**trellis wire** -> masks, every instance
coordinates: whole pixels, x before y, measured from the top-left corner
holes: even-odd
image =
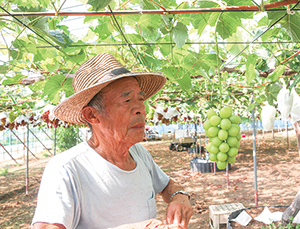
[[[114,15],[129,15],[158,14],[166,15],[171,14],[183,14],[204,13],[214,13],[222,12],[226,13],[231,12],[260,12],[262,11],[259,7],[255,6],[238,6],[241,7],[246,7],[249,9],[236,9],[237,6],[230,6],[224,10],[220,8],[206,8],[184,9],[180,9],[172,10],[174,9],[158,10],[133,10],[113,11]],[[104,11],[93,11],[89,12],[54,12],[56,13],[48,12],[24,12],[12,13],[13,16],[29,17],[36,16],[48,16],[46,17],[55,16],[107,16],[111,16],[112,12]],[[279,6],[273,6],[272,8],[268,8],[263,11],[287,11],[284,9],[273,9]],[[294,1],[282,1],[286,3],[280,6],[290,5],[298,2]],[[5,14],[0,14],[0,16],[9,16],[11,15]],[[298,11],[299,9],[292,9]]]
[[[258,36],[253,39],[252,42],[251,42],[243,49],[234,57],[228,62],[224,64],[224,67],[228,65],[242,53],[247,49],[250,45],[251,44],[259,38],[274,26],[285,17],[289,14],[288,13],[287,11],[285,14],[276,21],[264,31]],[[298,5],[300,2],[297,2],[293,8],[292,7],[291,11],[295,9]]]

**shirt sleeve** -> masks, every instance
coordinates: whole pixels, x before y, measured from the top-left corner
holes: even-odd
[[[164,190],[164,189],[167,185],[169,182],[169,178],[155,162],[152,157],[148,150],[143,147],[139,142],[138,144],[134,145],[136,150],[138,151],[138,153],[146,165],[146,166],[149,170],[153,183],[155,194],[157,194]]]
[[[75,228],[78,223],[80,216],[79,192],[77,191],[75,177],[66,167],[68,166],[60,165],[50,161],[46,167],[42,179],[38,195],[38,200],[36,209],[35,214],[32,221],[32,225],[38,222],[52,223],[56,223],[64,225],[68,229]]]

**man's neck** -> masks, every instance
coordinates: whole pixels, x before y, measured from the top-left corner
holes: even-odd
[[[115,142],[111,144],[109,142],[105,141],[100,141],[96,139],[92,136],[87,142],[91,148],[92,148],[101,156],[106,160],[111,163],[120,168],[121,169],[129,171],[133,170],[136,166],[136,164],[129,152],[129,147],[125,145],[120,143],[120,144],[115,143]]]

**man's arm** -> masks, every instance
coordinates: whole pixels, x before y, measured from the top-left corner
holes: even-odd
[[[56,224],[42,223],[35,223],[32,228],[33,229],[66,229],[64,225],[60,224]]]
[[[168,184],[164,190],[160,193],[159,193],[163,198],[163,199],[168,205],[166,219],[167,224],[180,224],[185,228],[187,228],[190,219],[192,215],[192,208],[189,200],[189,196],[182,194],[177,194],[172,197],[172,200],[170,200],[171,196],[176,192],[180,190],[183,190],[181,186],[172,180],[170,179],[169,183]]]
[[[290,206],[283,212],[282,219],[282,223],[284,226],[293,221],[289,218],[291,217],[294,218],[298,213],[300,209],[300,192],[299,190],[296,196]]]

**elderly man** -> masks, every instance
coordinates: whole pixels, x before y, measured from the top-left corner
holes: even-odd
[[[156,164],[149,153],[139,142],[143,140],[145,123],[145,110],[144,101],[160,90],[167,80],[162,74],[153,73],[130,72],[110,54],[104,53],[96,56],[87,61],[77,70],[73,82],[75,94],[58,105],[54,111],[55,116],[62,120],[72,123],[89,125],[92,130],[92,138],[54,157],[46,166],[40,187],[36,211],[32,223],[33,229],[42,228],[78,228],[83,229],[98,228],[164,228],[187,228],[192,212],[188,193],[166,175]],[[166,224],[171,226],[165,226],[159,221],[155,220],[156,214],[155,194],[160,194],[168,205],[166,219]]]

